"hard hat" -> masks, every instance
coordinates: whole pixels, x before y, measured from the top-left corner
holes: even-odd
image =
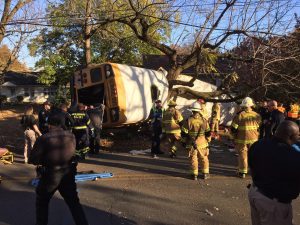
[[[247,98],[244,98],[240,106],[245,107],[249,107],[254,106],[253,100],[249,97],[245,97]]]
[[[168,102],[168,106],[176,106],[177,105],[175,101],[171,100]]]
[[[190,106],[190,110],[193,111],[200,112],[202,109],[202,107],[200,103],[199,102],[195,102]]]

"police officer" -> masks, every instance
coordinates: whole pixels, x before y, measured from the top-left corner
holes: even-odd
[[[180,112],[175,108],[177,104],[176,103],[175,101],[171,100],[168,103],[169,108],[163,112],[162,125],[162,130],[166,135],[167,140],[169,145],[170,145],[170,157],[172,158],[176,157],[176,152],[180,145],[181,135],[181,127],[183,123],[183,118]]]
[[[46,134],[38,138],[29,157],[29,163],[36,165],[41,165],[40,180],[36,189],[36,225],[48,225],[48,208],[49,202],[56,191],[58,190],[67,204],[73,216],[76,225],[87,225],[88,223],[78,197],[75,179],[77,163],[72,160],[75,152],[75,147],[76,143],[74,135],[69,131],[64,131],[61,127],[61,120],[58,114],[53,114],[49,116],[49,132]]]
[[[73,134],[75,135],[76,141],[76,151],[75,153],[78,159],[85,159],[85,156],[88,152],[90,150],[89,145],[89,137],[90,121],[89,117],[86,113],[85,111],[85,107],[86,106],[81,103],[80,102],[77,106],[77,110],[71,113],[71,117],[72,117],[74,123],[72,129]]]
[[[160,148],[160,139],[162,132],[162,119],[163,111],[162,107],[161,100],[157,100],[155,101],[155,105],[151,110],[150,115],[152,131],[152,140],[151,153],[153,157],[153,158],[157,158],[157,154],[163,154],[163,153]]]
[[[183,132],[187,134],[187,143],[186,147],[189,153],[189,157],[191,162],[191,175],[192,179],[197,180],[198,174],[198,160],[202,169],[203,179],[207,179],[209,176],[209,162],[208,157],[209,153],[208,144],[209,143],[211,134],[210,129],[208,122],[201,114],[202,109],[200,103],[196,102],[191,105],[190,111],[194,114],[185,121],[182,128]]]
[[[43,105],[43,109],[41,110],[40,111],[38,115],[39,126],[40,132],[41,130],[42,134],[44,134],[48,132],[48,118],[50,114],[51,106],[49,102],[47,100]]]

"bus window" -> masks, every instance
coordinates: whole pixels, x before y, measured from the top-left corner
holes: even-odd
[[[91,82],[94,83],[103,81],[102,80],[102,72],[101,68],[94,68],[96,69],[91,69],[90,74],[91,78]]]
[[[93,105],[101,103],[103,103],[104,97],[104,83],[100,84],[84,88],[78,89],[78,102],[82,103],[86,105]]]
[[[160,95],[160,91],[158,90],[157,86],[153,85],[151,87],[151,95],[152,101],[158,100]]]

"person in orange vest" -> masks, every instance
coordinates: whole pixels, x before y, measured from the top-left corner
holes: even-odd
[[[241,178],[245,178],[248,171],[248,151],[252,144],[259,139],[259,127],[261,123],[261,116],[257,113],[253,111],[251,107],[254,106],[253,100],[249,97],[246,97],[242,102],[240,106],[242,107],[242,111],[235,116],[231,125],[231,130],[233,134],[235,141],[235,147],[238,154],[238,176]]]
[[[299,105],[295,103],[291,103],[289,109],[288,113],[287,114],[287,119],[292,121],[296,122],[299,116]]]
[[[171,100],[168,103],[169,108],[163,112],[162,123],[162,132],[166,134],[166,138],[170,147],[170,157],[172,158],[176,157],[176,154],[177,150],[181,144],[180,145],[181,137],[181,127],[183,122],[183,118],[181,113],[175,108],[177,104],[176,103],[175,101]]]

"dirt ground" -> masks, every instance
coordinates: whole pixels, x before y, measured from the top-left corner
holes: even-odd
[[[151,146],[151,135],[147,127],[141,130],[141,126],[136,126],[134,127],[129,127],[120,129],[116,129],[104,130],[102,136],[101,140],[101,144],[102,150],[108,151],[110,152],[114,151],[119,152],[127,152],[131,150],[136,150],[149,149]],[[23,133],[22,128],[20,124],[21,117],[24,112],[26,105],[4,105],[0,111],[0,147],[5,147],[17,153],[21,153],[23,148]],[[37,119],[38,112],[41,108],[41,105],[34,105],[34,113]]]

